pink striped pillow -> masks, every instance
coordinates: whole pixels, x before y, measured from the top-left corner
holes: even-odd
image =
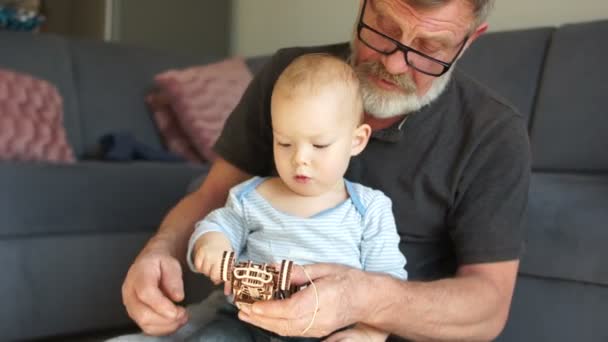
[[[0,160],[27,161],[42,161],[71,163],[75,161],[73,150],[68,143],[63,122],[63,105],[61,96],[55,87],[48,82],[28,75],[0,68]]]
[[[178,122],[177,117],[171,105],[171,101],[167,95],[156,90],[147,95],[146,102],[153,113],[153,117],[160,134],[163,139],[168,150],[177,155],[191,162],[197,163],[201,163],[203,160],[196,151]]]
[[[147,99],[151,107],[158,127],[169,149],[189,160],[197,161],[192,152],[206,160],[213,161],[216,156],[212,149],[213,145],[222,131],[225,121],[237,104],[252,78],[252,74],[242,58],[236,57],[216,63],[179,70],[169,70],[156,76],[157,93],[153,94]]]

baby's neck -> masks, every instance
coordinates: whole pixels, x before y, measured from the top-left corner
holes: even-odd
[[[297,217],[308,218],[326,210],[335,207],[344,201],[349,197],[345,187],[344,183],[334,191],[329,191],[316,196],[304,196],[293,191],[286,186],[279,177],[274,177],[269,179],[258,186],[257,190],[259,194],[275,208],[280,211]]]

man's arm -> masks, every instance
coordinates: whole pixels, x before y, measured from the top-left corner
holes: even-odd
[[[161,223],[159,230],[155,236],[147,245],[159,243],[168,246],[173,256],[183,263],[185,260],[188,240],[193,230],[194,224],[205,216],[211,211],[224,205],[226,201],[230,188],[242,182],[252,176],[242,171],[223,159],[219,157],[213,164],[207,176],[199,189],[183,198],[168,214]]]
[[[182,325],[186,323],[188,318],[184,308],[173,304],[184,299],[184,295],[181,264],[185,262],[186,249],[189,237],[192,232],[194,224],[212,210],[223,205],[226,199],[230,188],[248,178],[248,174],[235,167],[226,161],[218,158],[214,163],[206,178],[200,188],[180,201],[169,213],[164,219],[158,232],[149,241],[130,267],[122,287],[123,302],[129,315],[140,327],[145,333],[153,335],[162,335],[174,332]]]
[[[483,264],[465,265],[460,267],[455,277],[431,282],[403,282],[385,277],[381,279],[375,275],[367,277],[365,287],[376,290],[370,292],[375,293],[366,302],[372,309],[364,313],[363,321],[368,324],[414,340],[446,340],[486,341],[493,340],[502,330],[507,320],[515,283],[519,261],[509,261]]]
[[[493,340],[502,330],[508,317],[519,261],[501,262],[461,266],[455,277],[431,282],[402,281],[386,275],[366,272],[338,265],[328,264],[306,265],[306,270],[315,283],[320,303],[315,321],[307,336],[321,337],[350,324],[361,322],[382,330],[414,340],[452,341],[456,340],[477,341]],[[282,335],[297,336],[309,325],[315,306],[314,288],[310,286],[286,300],[254,303],[251,310],[243,310],[238,314],[241,319]],[[297,266],[292,275],[292,283],[304,283],[307,278]]]

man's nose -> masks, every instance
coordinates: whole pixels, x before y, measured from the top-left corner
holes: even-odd
[[[409,66],[406,61],[405,56],[405,52],[398,50],[393,53],[389,55],[382,55],[381,61],[385,68],[388,72],[394,75],[398,75],[406,73],[409,69]]]

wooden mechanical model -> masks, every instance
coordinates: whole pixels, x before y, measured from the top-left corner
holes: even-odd
[[[240,309],[245,305],[250,305],[257,301],[288,298],[293,293],[300,289],[296,286],[291,286],[290,279],[293,262],[289,260],[282,260],[280,266],[269,265],[265,263],[260,264],[249,261],[235,263],[235,256],[234,252],[224,251],[220,269],[222,281],[230,282],[234,296],[234,303]]]

